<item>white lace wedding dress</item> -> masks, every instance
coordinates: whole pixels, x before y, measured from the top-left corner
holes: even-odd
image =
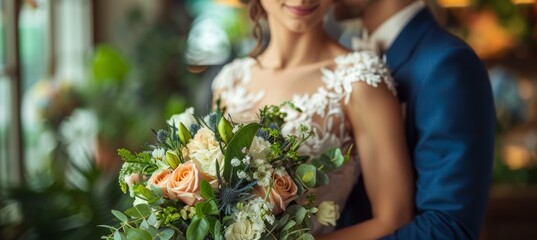
[[[306,141],[299,150],[301,154],[306,154],[316,157],[328,149],[340,146],[344,151],[354,142],[350,125],[343,105],[348,104],[354,85],[362,82],[374,87],[384,82],[395,95],[395,85],[385,64],[377,55],[369,51],[358,51],[335,57],[335,69],[321,68],[322,84],[315,92],[294,95],[289,99],[303,112],[298,112],[288,108],[282,109],[288,113],[285,125],[282,130],[283,134],[298,134],[300,125],[305,124],[313,127],[316,132],[315,136]],[[237,59],[225,66],[214,80],[212,88],[220,93],[220,97],[234,121],[243,122],[255,121],[257,116],[259,104],[265,96],[265,91],[249,92],[247,85],[254,80],[251,71],[256,62],[253,58]],[[341,211],[360,173],[360,168],[357,151],[354,151],[351,160],[339,169],[329,174],[329,184],[316,190],[318,202],[330,200],[336,202],[340,207]],[[334,228],[322,226],[316,222],[314,233],[321,233],[331,232]]]

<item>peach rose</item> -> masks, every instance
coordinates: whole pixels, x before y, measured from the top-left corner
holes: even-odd
[[[203,199],[200,193],[200,188],[201,180],[205,179],[209,180],[198,168],[192,161],[190,161],[180,165],[172,172],[168,181],[167,186],[168,195],[170,199],[178,199],[190,206],[192,206],[196,203]]]
[[[148,183],[149,187],[154,186],[162,191],[164,197],[168,197],[167,188],[168,181],[172,171],[171,169],[165,169],[158,172],[153,173],[153,174],[149,180]]]
[[[277,215],[284,211],[289,203],[297,198],[297,194],[298,188],[288,174],[281,176],[277,174],[273,174],[273,183],[271,191],[268,197],[268,201],[274,204],[274,208],[273,211],[274,215]],[[267,189],[259,186],[255,188],[259,195],[264,198],[266,194]]]

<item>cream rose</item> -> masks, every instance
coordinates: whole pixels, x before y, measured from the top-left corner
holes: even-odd
[[[192,206],[196,203],[203,199],[200,193],[200,188],[201,180],[205,179],[208,180],[210,179],[204,175],[192,161],[190,161],[185,163],[178,166],[171,174],[168,180],[167,189],[168,195],[170,199],[176,199],[180,200],[186,204]]]
[[[165,169],[157,172],[154,172],[150,179],[149,178],[148,184],[151,189],[151,185],[152,186],[161,190],[163,194],[164,197],[168,197],[167,188],[168,181],[173,170],[169,169]]]
[[[200,128],[194,137],[187,145],[189,158],[194,162],[201,168],[203,172],[212,177],[216,177],[216,161],[218,161],[221,171],[224,169],[224,156],[221,151],[220,147],[216,139],[214,133],[210,129],[206,128]]]
[[[318,212],[316,213],[316,217],[319,222],[323,225],[328,226],[334,226],[336,225],[336,221],[338,220],[340,216],[339,207],[334,201],[323,201],[318,207]]]
[[[298,188],[289,175],[287,174],[280,176],[276,174],[273,174],[273,183],[271,191],[268,197],[268,201],[275,205],[273,211],[274,215],[277,215],[284,211],[289,203],[297,198],[297,194]],[[268,189],[263,187],[257,186],[256,191],[260,194],[260,197],[264,198]]]
[[[261,236],[260,232],[253,230],[253,228],[252,224],[249,220],[245,219],[245,220],[237,222],[234,223],[227,227],[227,228],[225,232],[225,239],[228,240],[256,240],[260,238]]]
[[[260,137],[255,136],[253,140],[249,150],[249,154],[254,158],[252,159],[266,159],[266,157],[271,151],[271,144],[267,141]]]
[[[183,113],[174,115],[166,122],[170,125],[174,126],[178,128],[180,125],[180,123],[184,123],[182,124],[188,129],[190,129],[191,125],[197,122],[196,121],[196,120],[193,115],[194,115],[194,108],[191,107],[186,109]]]

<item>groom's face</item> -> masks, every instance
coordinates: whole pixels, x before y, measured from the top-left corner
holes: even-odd
[[[334,16],[336,20],[343,20],[355,18],[363,16],[362,15],[366,5],[370,0],[335,0],[334,3]]]

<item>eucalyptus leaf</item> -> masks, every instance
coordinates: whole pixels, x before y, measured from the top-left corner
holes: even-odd
[[[222,227],[220,221],[216,221],[214,225],[214,232],[213,237],[214,235],[215,240],[218,240],[223,239],[222,231],[221,233]]]
[[[148,228],[146,229],[150,234],[152,237],[152,239],[156,239],[158,235],[158,229],[156,229],[156,228],[152,226],[148,226]]]
[[[275,227],[276,230],[281,228],[284,227],[289,219],[289,215],[288,214],[284,214],[278,221],[278,223]]]
[[[147,218],[151,213],[151,209],[149,205],[145,204],[140,204],[128,209],[125,212],[127,215],[136,218]]]
[[[123,222],[127,222],[128,221],[128,217],[124,214],[122,212],[115,210],[113,210],[111,211],[113,215],[119,219],[119,220]]]
[[[309,233],[304,233],[303,235],[298,238],[298,240],[315,240],[315,238]]]
[[[307,211],[304,207],[299,207],[296,212],[295,216],[295,220],[297,224],[302,224],[303,221],[306,215]]]
[[[308,164],[301,164],[296,170],[296,174],[299,178],[303,184],[309,188],[312,188],[316,186],[316,170],[315,166]]]
[[[114,238],[114,240],[122,240],[126,239],[126,238],[123,233],[122,233],[119,231],[115,231],[113,236]]]
[[[158,234],[160,240],[168,240],[172,238],[175,233],[176,232],[172,229],[165,229]]]
[[[317,170],[319,171],[316,171],[316,187],[318,187],[326,185],[329,183],[329,178],[327,174],[325,172],[321,171]]]
[[[345,158],[342,153],[340,148],[333,148],[324,153],[323,155],[327,155],[329,157],[330,161],[335,169],[336,169],[342,166],[345,161]]]
[[[140,225],[140,229],[147,230],[148,230],[150,225],[149,224],[146,220],[143,220]]]
[[[289,220],[285,225],[282,230],[283,231],[284,231],[288,230],[296,225],[296,222],[293,220]]]
[[[152,240],[152,238],[149,232],[146,231],[141,229],[132,228],[128,230],[127,235],[127,239],[130,240]]]
[[[155,214],[153,213],[149,216],[148,220],[147,220],[150,225],[155,226],[157,223],[157,218]]]

